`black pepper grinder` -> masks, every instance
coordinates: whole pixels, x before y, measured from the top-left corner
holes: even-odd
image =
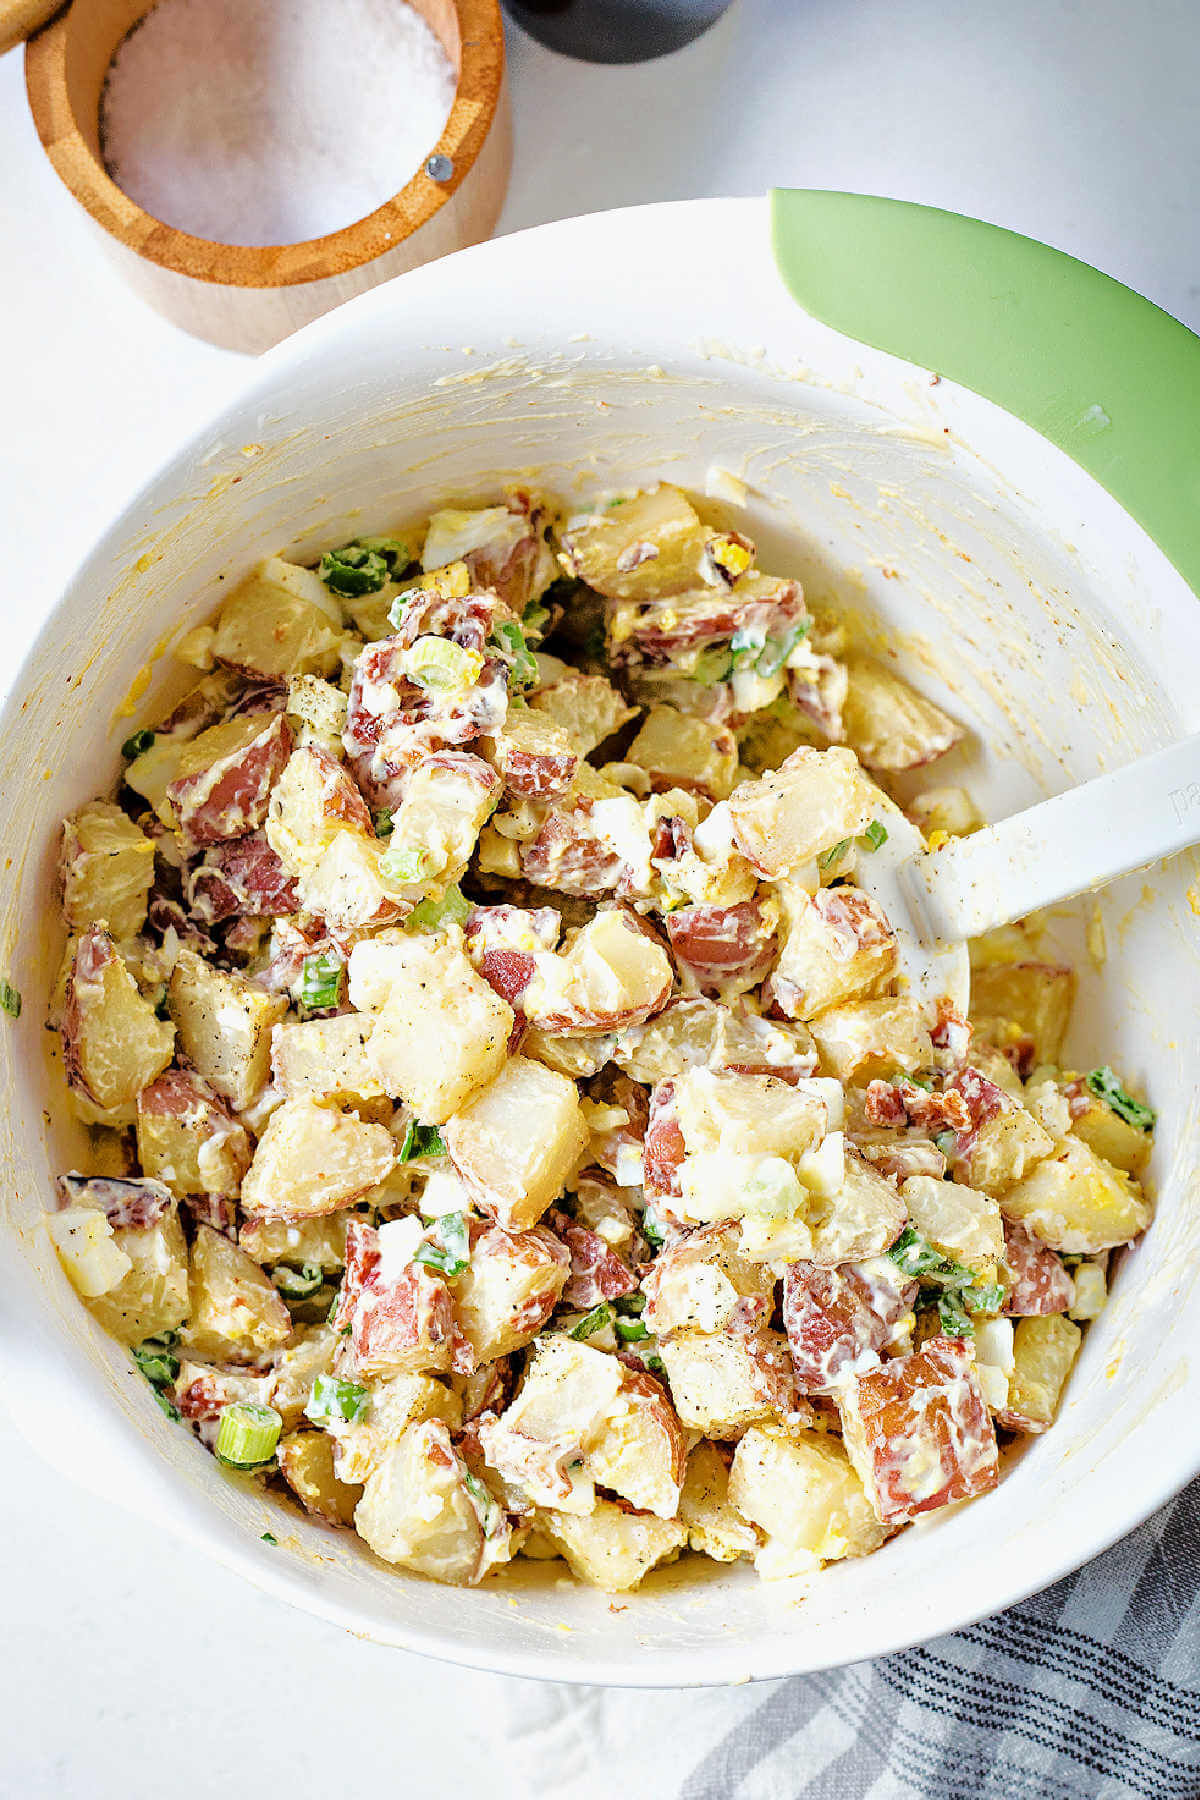
[[[605,63],[630,63],[649,59],[674,51],[701,35],[729,6],[732,0],[503,0],[509,14],[534,37],[549,48],[579,59]]]

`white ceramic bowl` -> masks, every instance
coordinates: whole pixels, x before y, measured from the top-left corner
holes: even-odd
[[[599,487],[668,477],[703,495],[712,464],[748,482],[747,510],[726,515],[758,539],[765,562],[876,614],[925,691],[976,726],[977,743],[953,765],[993,817],[1200,727],[1200,605],[1157,547],[1095,482],[1043,438],[986,400],[819,326],[790,300],[771,257],[765,200],[656,207],[564,223],[486,245],[411,274],[308,328],[249,370],[243,395],[164,467],[98,545],[46,623],[9,696],[0,731],[0,823],[7,856],[0,960],[27,998],[21,1022],[0,1032],[8,1106],[1,1125],[6,1393],[26,1433],[62,1472],[138,1510],[280,1597],[367,1637],[501,1672],[622,1684],[712,1683],[809,1670],[893,1650],[993,1611],[1052,1581],[1134,1526],[1200,1467],[1200,1210],[1196,1068],[1200,1063],[1200,889],[1194,856],[1119,884],[1100,899],[1109,959],[1098,972],[1083,951],[1079,914],[1063,916],[1052,939],[1080,965],[1080,995],[1069,1052],[1116,1063],[1161,1111],[1153,1174],[1160,1195],[1157,1223],[1122,1268],[1109,1309],[1089,1333],[1056,1428],[1030,1444],[994,1495],[905,1532],[873,1558],[828,1568],[805,1593],[696,1560],[652,1576],[625,1606],[560,1581],[562,1566],[525,1564],[477,1592],[441,1587],[383,1568],[358,1541],[287,1514],[164,1419],[125,1353],[94,1326],[61,1275],[40,1220],[54,1175],[81,1156],[48,1054],[43,1004],[61,949],[52,900],[56,824],[64,813],[114,780],[130,720],[154,719],[161,694],[182,685],[161,654],[256,557],[281,549],[303,557],[453,497],[469,502],[516,475],[571,500]]]

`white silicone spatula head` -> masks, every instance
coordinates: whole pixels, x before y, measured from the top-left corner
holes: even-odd
[[[860,859],[855,878],[877,900],[898,935],[902,968],[915,995],[932,1016],[943,999],[964,1017],[969,999],[969,972],[965,940],[1067,898],[1087,892],[1200,841],[1200,738],[1199,734],[929,853],[915,827],[891,804],[881,816],[890,836],[873,855]]]

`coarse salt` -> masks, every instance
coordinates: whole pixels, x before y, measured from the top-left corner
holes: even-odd
[[[455,74],[439,40],[407,0],[162,0],[122,43],[110,67],[102,102],[101,133],[106,168],[123,191],[153,217],[193,235],[229,244],[258,245],[298,242],[336,231],[376,209],[408,182],[438,142],[454,99]]]

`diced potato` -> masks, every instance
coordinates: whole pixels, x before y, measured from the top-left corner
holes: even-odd
[[[888,668],[868,658],[852,656],[846,660],[847,690],[841,711],[846,740],[865,767],[892,772],[918,767],[933,761],[961,741],[964,734],[960,726]]]
[[[624,1593],[636,1588],[650,1570],[666,1560],[672,1560],[687,1543],[687,1529],[681,1522],[625,1510],[609,1500],[600,1499],[591,1515],[579,1516],[549,1509],[538,1512],[539,1527],[563,1556],[576,1578],[609,1593]]]
[[[187,948],[180,950],[168,987],[167,1006],[178,1033],[179,1048],[214,1090],[240,1112],[250,1107],[267,1084],[270,1071],[271,1030],[287,1012],[287,998],[270,994],[237,971],[220,970]]]
[[[1134,1181],[1097,1155],[1082,1141],[1067,1140],[1022,1180],[1001,1195],[1001,1206],[1005,1216],[1022,1221],[1043,1243],[1060,1252],[1090,1254],[1128,1242],[1147,1228],[1153,1208]]]
[[[292,1341],[279,1352],[269,1379],[268,1401],[280,1414],[286,1431],[300,1428],[304,1423],[304,1410],[308,1403],[316,1376],[331,1372],[336,1345],[334,1334],[327,1324],[297,1328]]]
[[[687,715],[668,705],[653,705],[626,754],[629,761],[647,770],[653,791],[678,788],[696,791],[715,801],[726,798],[732,790],[738,757],[736,739],[728,728],[697,717]]]
[[[752,1014],[738,1015],[708,999],[693,997],[673,1000],[649,1021],[621,1032],[611,1053],[618,1066],[635,1079],[649,1085],[681,1075],[685,1069],[699,1064],[765,1073],[808,1074],[816,1067],[811,1035],[803,1025],[782,1023]]]
[[[359,1534],[383,1560],[451,1584],[475,1584],[494,1561],[507,1560],[509,1531],[505,1517],[480,1481],[471,1475],[452,1443],[444,1423],[427,1421],[410,1426],[368,1476],[354,1519]]]
[[[462,1402],[449,1386],[427,1373],[406,1373],[372,1383],[366,1418],[354,1422],[330,1421],[326,1428],[334,1443],[336,1472],[342,1481],[361,1484],[411,1424],[438,1419],[453,1432],[462,1427]]]
[[[1001,1212],[996,1200],[959,1183],[937,1180],[927,1176],[913,1176],[904,1182],[900,1191],[912,1225],[944,1256],[969,1266],[983,1284],[994,1281],[997,1264],[1004,1254],[1004,1236]]]
[[[209,728],[184,746],[179,756],[176,773],[166,791],[185,852],[241,837],[259,828],[266,820],[271,789],[282,773],[292,750],[293,736],[283,713],[239,714]]]
[[[637,715],[637,708],[628,705],[615,687],[602,675],[582,674],[569,669],[566,674],[532,694],[529,707],[545,716],[564,731],[578,756],[585,756]]]
[[[627,1369],[619,1394],[600,1431],[594,1434],[585,1449],[586,1471],[597,1485],[621,1496],[639,1510],[668,1520],[677,1514],[686,1464],[686,1449],[680,1423],[662,1385],[651,1375]]]
[[[613,1035],[572,1036],[543,1032],[539,1027],[530,1026],[521,1037],[521,1049],[523,1054],[551,1069],[578,1081],[599,1073],[612,1054],[616,1040]]]
[[[891,1184],[854,1149],[845,1145],[841,1184],[826,1193],[814,1192],[809,1213],[812,1235],[811,1259],[823,1266],[832,1267],[877,1256],[889,1248],[902,1231],[906,1216],[905,1204]]]
[[[544,713],[527,708],[510,714],[503,729],[493,740],[492,760],[509,792],[529,799],[542,800],[561,797],[569,790],[582,758],[567,728]]]
[[[530,1343],[551,1315],[570,1274],[570,1257],[551,1232],[538,1228],[513,1234],[494,1226],[473,1244],[469,1267],[453,1281],[453,1294],[456,1317],[479,1366],[490,1362]]]
[[[926,790],[915,796],[908,804],[906,811],[928,841],[936,831],[951,836],[968,835],[983,826],[983,817],[967,790],[955,785]]]
[[[350,1013],[328,1018],[316,1018],[297,1023],[289,1022],[276,1026],[272,1035],[272,1067],[275,1082],[287,1099],[306,1098],[349,1103],[381,1097],[384,1091],[371,1067],[366,1048],[375,1022],[369,1015]]]
[[[654,599],[704,585],[703,564],[710,534],[683,493],[665,482],[568,526],[561,539],[575,573],[592,589],[610,598],[626,600]]]
[[[154,845],[120,809],[109,802],[93,801],[64,820],[61,859],[64,919],[69,932],[83,932],[91,925],[102,922],[117,941],[136,935],[145,923],[148,893],[154,877]]]
[[[836,1089],[828,1082],[799,1082],[792,1084],[771,1076],[690,1067],[674,1083],[674,1101],[688,1155],[716,1152],[762,1156],[789,1156],[802,1154],[820,1141],[830,1126],[830,1104],[836,1104]]]
[[[363,1488],[340,1481],[334,1471],[334,1447],[331,1439],[321,1431],[296,1431],[282,1437],[277,1449],[277,1460],[281,1475],[309,1513],[332,1525],[351,1526],[354,1522],[355,1510],[362,1496]]]
[[[343,634],[335,605],[316,572],[272,556],[251,570],[228,597],[218,616],[213,652],[218,661],[249,675],[283,681],[302,674],[327,676],[336,671]]]
[[[397,884],[384,876],[380,865],[385,847],[356,831],[344,830],[337,834],[310,875],[299,879],[302,908],[323,919],[332,930],[348,934],[389,925],[404,915],[417,895],[413,884]]]
[[[1140,1176],[1149,1160],[1153,1145],[1153,1134],[1128,1123],[1080,1082],[1072,1085],[1070,1092],[1071,1131],[1085,1143],[1098,1157],[1133,1176]]]
[[[462,947],[461,934],[418,935],[387,945],[385,958],[366,956],[373,946],[357,944],[349,960],[351,1002],[361,1006],[364,983],[377,992],[366,970],[386,968],[387,988],[367,1049],[370,1063],[385,1093],[403,1098],[425,1123],[442,1124],[500,1072],[515,1019],[512,1010],[474,970]]]
[[[443,1135],[452,1163],[476,1200],[508,1230],[517,1231],[530,1227],[563,1191],[586,1146],[588,1134],[575,1084],[567,1077],[523,1056],[508,1058],[495,1079],[448,1119]]]
[[[131,1270],[132,1262],[114,1240],[113,1228],[103,1212],[89,1207],[69,1207],[63,1211],[47,1215],[46,1224],[62,1268],[77,1291],[85,1300],[97,1298],[115,1288]]]
[[[730,1331],[708,1332],[678,1331],[659,1342],[659,1353],[666,1369],[675,1408],[682,1423],[716,1439],[734,1439],[752,1422],[793,1410],[796,1403],[795,1381],[786,1338],[780,1333],[765,1330],[748,1337]]]
[[[1077,1321],[1089,1321],[1099,1316],[1107,1302],[1108,1295],[1106,1270],[1102,1260],[1083,1262],[1076,1266],[1073,1279],[1073,1295],[1067,1308],[1070,1317]]]
[[[346,1239],[346,1270],[331,1323],[339,1340],[337,1371],[363,1381],[382,1375],[449,1371],[459,1333],[450,1294],[442,1275],[412,1258],[422,1236],[420,1220],[411,1216],[388,1222],[378,1231],[357,1217],[348,1220]]]
[[[255,1217],[245,1219],[237,1240],[256,1262],[268,1267],[282,1262],[297,1267],[312,1265],[326,1272],[336,1272],[345,1266],[346,1216],[334,1213],[297,1218]]]
[[[341,762],[318,744],[305,744],[293,751],[271,794],[265,836],[290,876],[310,877],[337,836],[347,829],[372,839],[374,834],[369,810],[350,773]]]
[[[229,1362],[252,1361],[287,1342],[293,1331],[289,1312],[269,1278],[247,1253],[210,1226],[199,1225],[192,1251],[186,1343],[195,1354]]]
[[[808,1023],[824,1067],[843,1084],[865,1085],[869,1080],[902,1071],[913,1072],[932,1066],[933,1056],[929,1033],[913,1000],[902,996],[851,1003],[831,1008]]]
[[[665,922],[684,992],[710,991],[727,1000],[758,985],[771,969],[775,957],[778,908],[773,900],[755,898],[730,907],[699,905],[676,908],[669,913]]]
[[[879,1548],[889,1533],[876,1517],[846,1452],[834,1436],[812,1432],[792,1436],[772,1427],[752,1426],[736,1446],[727,1489],[732,1505],[763,1532],[766,1541],[754,1556],[756,1570],[767,1579],[778,1579],[811,1572],[825,1562],[869,1554]]]
[[[1018,1050],[1023,1074],[1041,1064],[1058,1064],[1074,998],[1075,975],[1069,967],[1030,963],[999,963],[972,970],[970,1019],[980,1037],[990,1040],[1002,1050],[1012,1045]]]
[[[271,1374],[262,1375],[249,1371],[218,1367],[208,1362],[182,1357],[176,1377],[170,1388],[171,1397],[185,1419],[194,1423],[216,1424],[227,1407],[234,1403],[269,1404],[273,1378]]]
[[[729,1498],[729,1468],[715,1444],[701,1440],[689,1455],[685,1479],[680,1498],[679,1521],[688,1528],[688,1547],[721,1562],[732,1562],[743,1556],[755,1556],[761,1542],[760,1536]]]
[[[338,688],[314,675],[304,674],[293,678],[288,685],[287,708],[289,719],[297,722],[306,734],[302,741],[314,741],[335,756],[340,756],[347,712],[347,696]]]
[[[896,939],[885,916],[869,895],[852,887],[823,888],[811,895],[800,883],[786,882],[779,886],[782,948],[770,984],[771,999],[789,1016],[807,1020],[849,1001],[875,999],[895,972],[898,958]]]
[[[980,1387],[972,1350],[965,1342],[936,1335],[912,1353],[895,1358],[844,1383],[837,1394],[846,1450],[878,1518],[887,1525],[902,1523],[916,1515],[990,1490],[998,1480],[998,1452],[992,1421]]]
[[[946,1095],[955,1095],[968,1114],[969,1126],[958,1132],[951,1158],[955,1178],[985,1193],[998,1196],[1024,1177],[1031,1168],[1055,1149],[1052,1137],[1018,1099],[972,1064],[959,1069],[945,1084]]]
[[[426,757],[409,776],[401,806],[394,812],[392,843],[412,850],[421,860],[421,880],[454,880],[462,873],[475,848],[479,832],[495,806],[500,794],[500,783],[494,771],[480,757],[457,751],[445,751]]]
[[[1018,1220],[1004,1220],[1004,1249],[1002,1273],[1007,1289],[1003,1311],[1010,1316],[1022,1317],[1074,1311],[1075,1282],[1057,1254],[1048,1248]]]
[[[642,1021],[666,1004],[674,980],[670,959],[655,938],[647,935],[631,915],[619,908],[599,912],[578,932],[565,953],[541,952],[534,959],[534,972],[521,996],[521,1012],[543,1032],[568,1035],[607,1033]]]
[[[737,786],[728,803],[735,845],[760,874],[772,880],[783,879],[843,839],[856,837],[887,807],[887,800],[861,770],[853,752],[840,746],[820,751],[802,745],[775,771]]]
[[[88,930],[78,939],[67,978],[61,1026],[64,1061],[71,1088],[104,1112],[124,1115],[108,1122],[125,1122],[140,1091],[162,1073],[172,1059],[176,1031],[169,1022],[158,1020],[153,1007],[142,995],[107,932],[97,927]]]
[[[169,1189],[156,1181],[69,1176],[60,1179],[60,1192],[68,1202],[67,1210],[51,1218],[70,1219],[72,1229],[80,1212],[92,1212],[112,1227],[112,1240],[80,1224],[69,1232],[77,1272],[86,1281],[94,1269],[94,1284],[116,1271],[116,1262],[101,1249],[106,1267],[89,1259],[89,1247],[109,1243],[126,1265],[116,1284],[88,1298],[89,1308],[104,1328],[122,1343],[135,1344],[159,1332],[177,1329],[188,1311],[188,1250]],[[68,1241],[67,1229],[50,1223],[49,1228],[58,1249],[57,1231]]]
[[[144,1174],[162,1180],[180,1197],[198,1194],[236,1196],[252,1155],[248,1135],[205,1081],[193,1070],[172,1068],[140,1092],[137,1104],[137,1140],[139,1161]]]
[[[249,1214],[286,1219],[302,1218],[338,1210],[356,1200],[387,1176],[396,1161],[396,1144],[390,1132],[383,1125],[363,1123],[352,1115],[304,1098],[286,1101],[270,1116],[242,1185],[242,1205]]]
[[[1083,1338],[1079,1326],[1059,1313],[1019,1319],[1013,1337],[1014,1368],[1010,1376],[1007,1404],[998,1415],[998,1422],[1008,1430],[1037,1434],[1048,1429],[1057,1414],[1059,1400]]]
[[[656,1257],[642,1285],[647,1298],[643,1320],[651,1332],[661,1337],[676,1331],[720,1332],[736,1320],[757,1319],[765,1324],[769,1318],[776,1277],[762,1265],[749,1262],[738,1251],[737,1225],[720,1221],[674,1238]]]

